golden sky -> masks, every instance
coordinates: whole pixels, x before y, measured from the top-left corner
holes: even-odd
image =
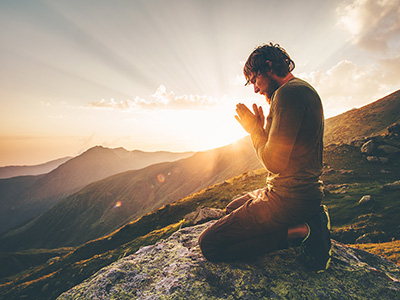
[[[234,118],[236,102],[255,103],[268,107],[262,96],[254,95],[251,87],[244,87],[243,64],[255,46],[271,41],[277,42],[287,50],[297,65],[293,74],[308,81],[320,92],[327,117],[370,103],[400,88],[400,0],[335,0],[331,1],[237,0],[117,0],[55,1],[1,0],[0,5],[0,166],[40,163],[65,156],[75,156],[95,145],[152,151],[198,151],[217,147],[233,142],[246,134]]]

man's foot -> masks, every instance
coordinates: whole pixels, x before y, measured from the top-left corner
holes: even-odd
[[[318,273],[325,271],[329,266],[331,259],[331,252],[330,227],[330,220],[328,210],[326,206],[323,204],[320,208],[320,212],[314,217],[309,220],[306,224],[309,229],[309,233],[302,243],[303,251],[307,257],[307,266]]]

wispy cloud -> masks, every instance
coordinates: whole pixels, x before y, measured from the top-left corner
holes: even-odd
[[[340,62],[326,72],[320,71],[313,72],[310,74],[301,74],[301,77],[310,82],[316,87],[324,103],[326,113],[328,117],[352,108],[361,106],[367,103],[375,100],[387,94],[389,88],[383,79],[384,75],[381,69],[374,66],[359,66],[352,62],[346,60]]]
[[[136,110],[143,109],[147,110],[168,109],[176,110],[187,109],[199,109],[216,105],[217,104],[217,100],[211,97],[204,95],[186,95],[176,96],[173,91],[168,91],[164,85],[160,85],[153,95],[151,96],[149,100],[137,97],[132,100],[129,99],[117,101],[113,99],[107,100],[103,99],[96,102],[91,102],[85,107],[100,108],[109,108],[117,110]]]
[[[343,0],[337,9],[338,24],[351,34],[351,43],[363,57],[370,57],[370,63],[361,64],[355,61],[345,60],[339,61],[327,71],[318,71],[307,74],[300,75],[315,86],[323,99],[325,110],[328,117],[352,108],[361,106],[378,99],[400,88],[400,70],[400,21],[400,0]]]
[[[400,0],[354,0],[344,2],[339,6],[337,11],[339,15],[339,23],[353,35],[353,42],[360,47],[372,52],[381,53],[391,52],[393,50],[399,50],[400,44]]]

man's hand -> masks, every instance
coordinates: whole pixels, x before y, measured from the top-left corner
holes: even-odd
[[[238,105],[237,103],[236,111],[237,115],[235,115],[236,120],[237,120],[246,131],[251,134],[255,132],[256,130],[260,130],[264,132],[265,117],[264,116],[263,110],[261,106],[259,107],[255,104],[253,104],[253,107],[254,115],[248,107],[240,102]]]

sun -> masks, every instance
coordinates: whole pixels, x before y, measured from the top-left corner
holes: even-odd
[[[204,150],[213,149],[233,143],[247,135],[247,134],[236,120],[234,117],[235,113],[234,106],[230,105],[224,106],[220,105],[206,110],[192,111],[186,112],[184,116],[176,119],[177,123],[175,125],[176,130],[181,132],[179,133],[188,140],[186,141],[191,144],[195,150]]]

